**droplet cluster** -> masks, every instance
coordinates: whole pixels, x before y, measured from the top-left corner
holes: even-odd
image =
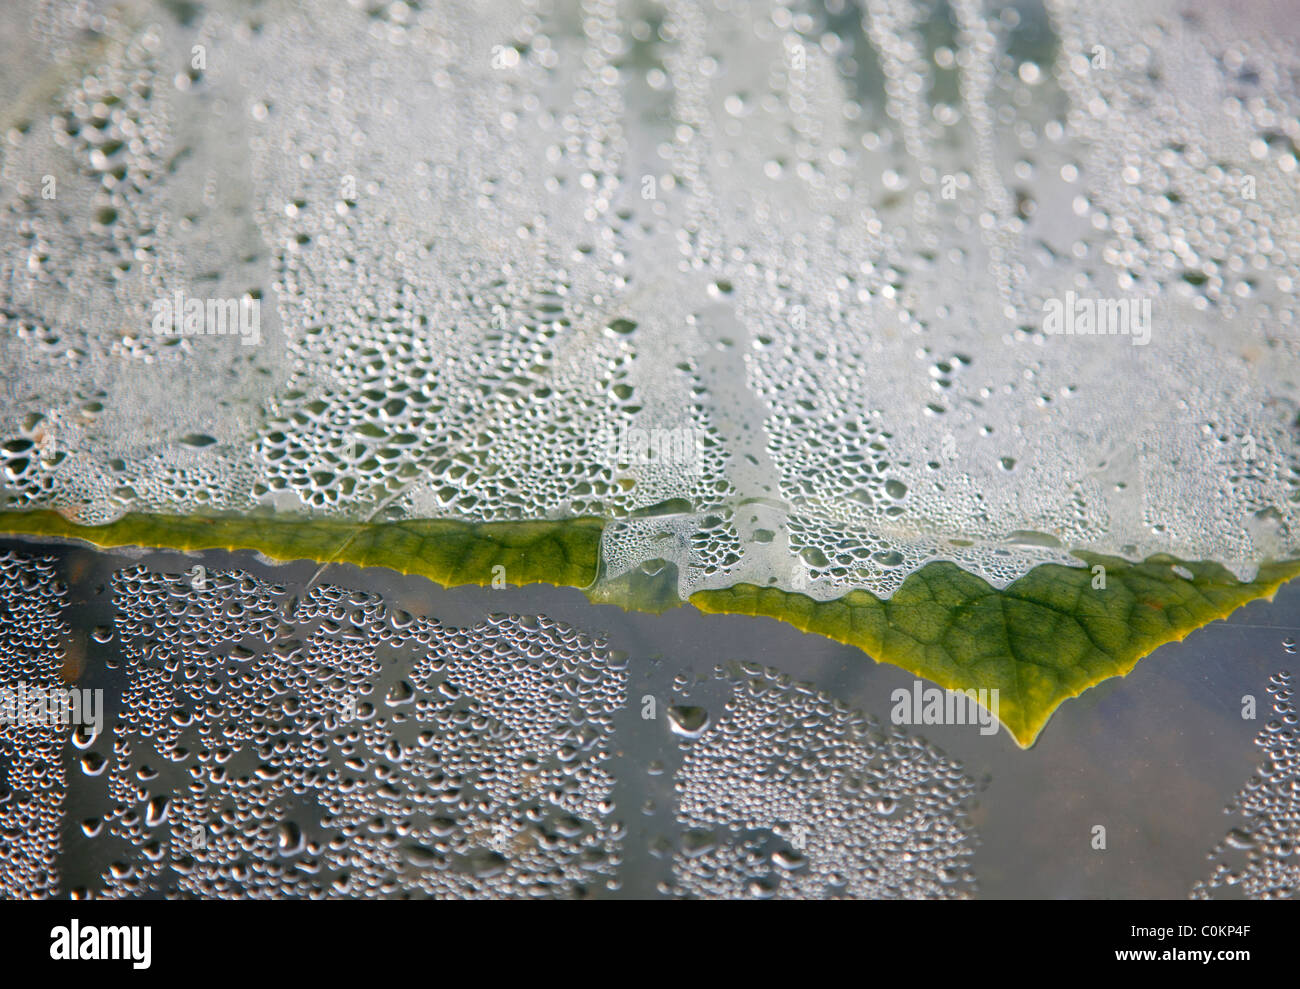
[[[975,841],[966,811],[976,786],[958,765],[926,743],[856,712],[810,685],[793,681],[787,674],[750,663],[732,677],[725,709],[706,721],[698,710],[684,715],[694,727],[682,742],[685,753],[676,781],[679,821],[685,830],[673,853],[674,894],[693,897],[824,898],[967,898],[976,890],[971,865]]]
[[[57,892],[59,884],[58,859],[66,789],[66,772],[62,757],[70,729],[23,719],[21,711],[15,709],[16,721],[0,721],[0,896],[6,898],[45,898]],[[14,692],[21,686],[48,690],[62,686],[68,630],[64,614],[68,591],[60,578],[52,558],[26,555],[3,549],[0,553],[0,687]]]
[[[188,575],[164,574],[137,567],[113,575],[114,627],[100,636],[121,651],[122,712],[109,735],[83,747],[81,786],[102,786],[102,810],[79,824],[107,866],[97,888],[82,888],[78,895],[204,897],[576,897],[611,879],[621,859],[608,768],[613,712],[625,704],[624,661],[603,642],[551,619],[497,615],[472,628],[459,628],[390,608],[380,598],[330,585],[314,587],[301,598],[244,572],[206,573],[202,589]]]
[[[1263,761],[1226,811],[1241,819],[1207,855],[1213,867],[1208,878],[1197,882],[1190,893],[1193,899],[1239,898],[1254,899],[1294,899],[1300,891],[1300,740],[1292,674],[1284,671],[1272,676],[1267,689],[1271,702],[1268,720],[1254,740],[1263,753]]]
[[[1077,563],[1071,551],[1218,560],[1248,578],[1260,561],[1300,552],[1300,335],[1294,331],[1300,236],[1300,59],[1264,11],[1217,9],[1186,17],[1177,4],[922,5],[910,0],[842,0],[793,8],[777,2],[587,2],[580,19],[551,2],[351,5],[312,0],[267,14],[238,3],[41,9],[43,70],[5,111],[0,169],[0,367],[5,368],[0,447],[6,502],[101,522],[131,510],[194,513],[272,509],[358,518],[612,519],[603,547],[609,578],[671,562],[681,594],[748,581],[831,598],[860,587],[886,597],[928,560],[950,559],[1002,587],[1042,562]],[[155,335],[151,307],[175,294],[260,301],[261,337]],[[1045,307],[1075,299],[1151,308],[1105,336],[1050,333]]]

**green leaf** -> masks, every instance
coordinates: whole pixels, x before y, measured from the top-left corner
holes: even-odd
[[[819,602],[802,595],[748,585],[693,594],[690,602],[702,611],[769,616],[862,649],[880,661],[889,662],[948,689],[998,689],[998,717],[1021,747],[1030,747],[1054,711],[1065,700],[1110,677],[1127,675],[1139,660],[1166,642],[1176,641],[1256,598],[1271,598],[1282,583],[1300,574],[1300,561],[1262,565],[1254,582],[1241,583],[1219,564],[1186,562],[1158,555],[1136,565],[1117,558],[1078,554],[1090,567],[1039,566],[1001,591],[948,562],[932,562],[908,577],[892,598],[883,601],[864,591],[854,591],[835,601]],[[1092,564],[1105,566],[1105,589],[1093,588]],[[1175,565],[1193,574],[1190,580],[1175,573]]]
[[[80,526],[51,511],[31,512],[0,512],[0,533],[75,539],[103,548],[138,546],[179,550],[252,549],[275,561],[306,560],[386,567],[405,574],[421,575],[446,587],[468,584],[488,585],[499,574],[505,583],[519,585],[539,582],[584,588],[595,581],[603,521],[590,518],[561,522],[509,522],[473,524],[451,520],[416,520],[363,524],[348,520],[250,516],[212,518],[131,513],[107,525]]]
[[[704,612],[767,616],[847,644],[949,689],[998,689],[998,716],[1020,747],[1030,747],[1059,704],[1107,678],[1126,675],[1144,655],[1259,598],[1271,598],[1281,584],[1300,574],[1300,561],[1264,564],[1253,582],[1239,582],[1221,565],[1156,556],[1136,565],[1117,558],[1078,554],[1087,566],[1042,565],[1001,591],[949,562],[933,562],[909,576],[891,598],[884,601],[865,591],[853,591],[838,599],[820,602],[801,594],[747,584],[693,594],[689,602]],[[180,550],[253,549],[278,562],[299,559],[383,567],[428,578],[444,586],[491,583],[495,575],[514,585],[539,582],[581,588],[593,600],[656,613],[675,604],[675,571],[667,566],[657,577],[598,581],[602,519],[474,524],[443,519],[360,524],[344,520],[273,517],[209,518],[131,514],[104,526],[78,526],[54,512],[0,512],[0,534],[76,539],[100,547],[144,546]],[[1105,567],[1104,588],[1093,576],[1096,565]]]

